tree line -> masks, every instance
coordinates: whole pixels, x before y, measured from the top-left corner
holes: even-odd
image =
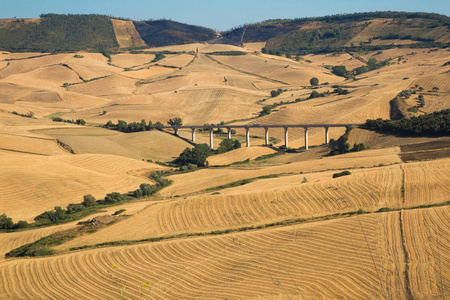
[[[385,120],[381,119],[371,120],[367,120],[363,126],[363,128],[376,131],[404,136],[450,136],[450,109],[446,109],[430,114],[426,114],[419,116],[414,116],[410,118],[404,118],[400,120]]]

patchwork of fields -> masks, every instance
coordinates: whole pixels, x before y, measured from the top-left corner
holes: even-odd
[[[283,149],[284,130],[270,130],[270,147],[264,146],[264,130],[254,125],[251,131],[251,147],[245,147],[245,130],[238,129],[232,136],[241,141],[243,148],[208,157],[209,167],[188,171],[168,166],[187,147],[193,147],[190,130],[180,130],[178,137],[171,131],[156,130],[126,133],[101,127],[109,121],[166,123],[170,118],[181,117],[185,125],[217,124],[221,122],[232,125],[322,123],[362,123],[369,119],[390,118],[392,99],[403,90],[422,87],[425,103],[415,114],[420,115],[449,107],[448,49],[392,49],[379,52],[305,55],[298,60],[260,53],[260,43],[250,43],[247,48],[216,44],[192,44],[117,53],[107,57],[99,53],[0,53],[0,214],[31,223],[36,216],[57,206],[65,208],[71,203],[82,203],[84,195],[90,194],[99,200],[114,191],[131,196],[141,183],[156,184],[149,176],[157,171],[173,171],[161,176],[173,182],[152,196],[123,202],[81,219],[94,226],[98,216],[122,213],[123,218],[112,224],[77,235],[78,221],[11,232],[0,230],[0,299],[116,299],[124,288],[124,299],[135,299],[147,295],[149,299],[438,299],[450,297],[450,139],[446,137],[399,137],[356,128],[351,131],[348,140],[349,145],[364,143],[368,150],[331,156],[331,145],[324,144],[324,128],[311,128],[309,132],[309,150],[304,152],[304,129],[289,129],[289,149]],[[7,252],[64,230],[71,233],[60,243],[47,246],[54,252],[53,256],[6,258]],[[327,66],[344,65],[350,70],[365,65],[363,61],[375,57],[378,61],[390,58],[390,64],[348,80],[333,74]],[[131,21],[114,20],[114,29],[121,48],[144,45]],[[414,94],[404,103],[411,113],[418,103],[418,94]],[[196,143],[209,143],[209,132],[196,131]],[[346,128],[331,128],[329,137],[337,141]],[[226,135],[218,133],[214,135],[215,150]],[[310,87],[311,77],[319,78],[319,88]],[[240,55],[220,55],[219,51],[240,51]],[[324,97],[310,98],[312,91],[324,92]],[[332,175],[346,170],[352,174],[337,178]],[[272,107],[270,114],[260,114],[266,104]],[[347,90],[344,94],[332,93],[337,86]],[[165,57],[156,61],[157,53],[165,50]],[[271,91],[282,89],[278,96],[272,98]],[[52,122],[53,117],[71,122]],[[75,124],[82,119],[87,125]]]

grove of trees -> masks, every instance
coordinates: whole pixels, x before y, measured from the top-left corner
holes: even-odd
[[[410,118],[405,118],[398,120],[385,120],[381,119],[371,120],[367,120],[363,127],[367,129],[404,136],[450,136],[450,109],[440,111],[430,114],[426,114],[419,116],[414,116]]]
[[[241,148],[241,143],[236,138],[235,140],[226,138],[220,144],[217,151],[220,154],[236,149]]]
[[[198,144],[192,149],[187,147],[179,156],[174,162],[176,164],[180,167],[190,165],[188,164],[193,164],[197,166],[198,167],[202,167],[207,165],[207,157],[211,155],[212,153],[209,145],[205,144]]]

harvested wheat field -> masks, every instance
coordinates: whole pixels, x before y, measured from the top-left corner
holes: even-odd
[[[224,190],[204,196],[185,197],[167,202],[163,202],[150,206],[134,217],[105,229],[100,232],[71,241],[61,247],[67,249],[71,247],[108,242],[116,240],[135,240],[174,234],[209,231],[278,222],[296,218],[305,218],[323,215],[355,211],[361,208],[371,211],[375,211],[381,207],[399,207],[403,205],[401,197],[401,181],[397,179],[401,171],[398,165],[365,171],[356,171],[350,176],[340,179],[332,179],[333,172],[316,173],[287,176],[275,179],[263,179],[238,187]],[[141,230],[131,233],[134,226],[140,226]],[[361,198],[362,191],[366,197]],[[442,202],[442,198],[435,201]]]
[[[401,108],[409,117],[449,108],[448,49],[408,48],[404,47],[379,51],[345,51],[334,54],[278,55],[262,54],[261,48],[285,42],[276,38],[266,42],[246,43],[254,33],[249,26],[242,27],[239,36],[231,36],[229,40],[245,46],[201,43],[146,48],[137,22],[112,19],[117,44],[112,52],[95,53],[88,50],[54,54],[0,52],[0,299],[117,299],[124,288],[124,298],[170,299],[439,299],[450,297],[450,246],[449,233],[450,157],[449,138],[444,136],[400,137],[353,127],[345,141],[345,127],[330,128],[328,139],[335,139],[326,145],[324,127],[309,127],[309,150],[305,150],[305,128],[289,128],[286,148],[284,128],[269,128],[269,146],[264,146],[264,125],[297,124],[362,124],[368,119],[392,119],[395,108],[391,102],[403,90],[410,89],[414,91]],[[137,125],[103,128],[107,122],[168,124],[175,117],[181,118],[183,126],[204,125],[250,126],[250,147],[246,147],[245,128],[238,128],[231,138],[241,141],[242,148],[220,154],[210,153],[205,167],[195,159],[183,165],[176,160],[185,149],[210,141],[209,130],[197,130],[194,143],[190,127],[180,129],[177,137],[173,129],[149,130]],[[68,224],[49,219],[53,226],[2,229],[3,213],[14,221],[25,220],[31,223],[36,216],[60,206],[64,209],[71,203],[82,203],[84,195],[91,194],[98,200],[113,192],[122,193],[127,198]],[[355,24],[352,43],[383,44],[392,40],[370,39],[381,28],[391,28],[392,22]],[[370,58],[390,61],[384,66],[347,79],[332,73],[332,66],[344,65],[349,71],[365,65]],[[45,257],[8,257],[6,253],[41,239],[42,251],[20,253]],[[336,147],[344,145],[365,144],[366,150],[336,155]],[[213,135],[213,150],[227,137],[225,129]],[[310,21],[304,28],[315,30],[324,24]],[[112,224],[97,224],[97,217],[115,220]],[[70,207],[84,213],[90,203]],[[202,149],[191,156],[202,159],[208,150]],[[319,87],[310,86],[311,77],[319,78]],[[53,244],[45,244],[55,238],[56,232],[60,239]],[[84,230],[88,222],[90,230],[78,234],[78,229]],[[424,96],[425,104],[420,106],[419,94]],[[191,34],[178,32],[180,39]],[[408,40],[396,39],[399,45]]]
[[[20,154],[1,155],[0,159],[2,167],[0,175],[0,189],[2,193],[0,210],[15,219],[31,220],[37,215],[56,206],[65,206],[70,203],[81,203],[83,195],[90,194],[100,198],[106,194],[114,191],[125,192],[136,189],[142,182],[151,182],[146,177],[140,174],[162,169],[163,167],[156,165],[118,156],[89,154],[81,155],[71,155],[45,156],[20,153]],[[132,174],[134,170],[139,172]]]
[[[134,54],[125,53],[121,54],[113,55],[111,61],[112,64],[124,68],[131,68],[137,66],[143,65],[149,63],[155,58],[155,54]]]
[[[175,182],[172,185],[161,191],[161,195],[167,196],[180,195],[192,193],[243,179],[254,178],[260,176],[275,174],[307,172],[321,171],[329,169],[343,169],[348,168],[371,167],[381,163],[386,165],[402,162],[398,155],[401,150],[397,147],[392,148],[366,151],[345,154],[340,156],[333,156],[320,159],[291,163],[286,165],[262,166],[252,166],[248,168],[238,166],[234,167],[213,169],[206,169],[198,171],[192,174],[180,174],[167,177]]]
[[[5,133],[0,133],[0,149],[13,152],[23,153],[27,153],[41,155],[61,155],[68,154],[67,150],[64,150],[58,143],[56,139],[49,139],[37,137],[19,135],[15,134]]]
[[[64,63],[80,77],[85,81],[93,80],[114,74],[124,71],[121,68],[114,66],[109,65],[106,57],[99,53],[91,53],[79,52],[71,58]],[[67,82],[70,83],[75,83],[73,82]]]
[[[264,147],[252,147],[254,148],[245,147],[237,150],[228,152],[220,155],[214,156],[208,159],[210,165],[227,165],[236,162],[247,160],[252,160],[263,155],[272,154],[276,152],[276,151],[270,148]]]
[[[70,86],[69,91],[95,96],[103,96],[126,95],[131,94],[136,88],[135,84],[136,80],[124,77],[120,75],[115,74],[110,76],[93,81]]]
[[[352,170],[352,175],[337,179],[332,178],[334,171],[287,176],[269,179],[262,179],[240,186],[201,196],[191,196],[154,204],[132,218],[93,234],[76,239],[58,248],[64,249],[120,240],[137,240],[167,235],[209,231],[278,222],[290,219],[315,217],[324,215],[354,211],[361,209],[368,211],[376,211],[382,207],[398,208],[419,206],[419,203],[433,204],[447,201],[446,172],[440,172],[441,167],[438,163],[425,166],[418,164],[408,164],[408,168],[399,165],[363,170]],[[407,179],[426,169],[441,174],[419,185]],[[142,230],[131,233],[135,226],[139,226]],[[402,173],[405,173],[406,181],[402,182]],[[447,162],[441,169],[448,168]],[[404,196],[401,192],[404,187]]]
[[[146,159],[165,161],[172,160],[180,154],[186,147],[190,146],[190,144],[172,135],[159,131],[141,132],[130,134],[126,134],[111,130],[96,128],[67,128],[58,128],[54,129],[43,129],[38,132],[54,137],[71,147],[76,154],[100,154],[119,155],[124,157],[128,157],[140,160]],[[167,145],[172,145],[168,150]]]
[[[422,297],[440,297],[443,290],[439,280],[439,270],[448,281],[448,257],[441,256],[445,266],[440,268],[431,255],[438,250],[434,241],[429,239],[434,236],[423,229],[418,231],[411,222],[416,212],[405,211],[380,214],[375,214],[279,228],[214,237],[205,237],[77,252],[51,258],[25,259],[0,262],[0,288],[7,298],[73,297],[86,298],[112,298],[118,296],[113,277],[126,286],[126,297],[138,297],[141,283],[150,284],[150,297],[167,299],[184,298],[254,298],[258,297],[279,298],[293,297],[318,298],[384,298],[407,299],[409,294]],[[434,235],[440,242],[442,247],[447,247],[447,222],[449,210],[445,208],[424,210],[431,225],[436,228]],[[429,252],[424,248],[408,248],[417,238],[429,243],[434,252]],[[424,280],[415,280],[422,269],[428,273]],[[21,281],[32,274],[39,275],[40,280]],[[414,263],[421,259],[421,270],[414,269]],[[417,287],[411,288],[411,282],[417,283]],[[403,221],[411,217],[410,223]],[[413,271],[405,273],[406,268]]]

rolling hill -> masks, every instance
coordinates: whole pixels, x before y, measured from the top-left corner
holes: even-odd
[[[120,48],[131,48],[154,47],[208,42],[241,46],[248,43],[262,43],[260,47],[277,54],[283,53],[295,55],[299,54],[324,52],[328,53],[338,50],[354,51],[358,49],[373,50],[387,49],[399,46],[406,46],[419,48],[428,47],[441,47],[450,43],[449,18],[444,15],[424,13],[388,12],[357,13],[310,18],[271,20],[242,26],[220,33],[208,28],[186,24],[170,20],[131,21],[100,15],[72,15],[44,14],[38,19],[0,19],[0,49],[15,51],[45,51],[116,50]]]
[[[289,128],[289,147],[285,147],[284,128],[269,128],[269,145],[264,145],[264,124],[336,124],[363,123],[368,119],[390,119],[394,99],[409,120],[421,120],[436,110],[450,109],[448,16],[384,12],[291,20],[272,20],[221,33],[168,20],[141,22],[89,15],[78,16],[46,15],[39,19],[1,20],[0,33],[12,44],[11,31],[51,33],[52,38],[39,41],[30,36],[19,45],[24,52],[0,50],[0,299],[109,299],[122,298],[175,299],[437,299],[450,298],[450,242],[449,238],[450,136],[425,134],[431,125],[413,135],[402,136],[360,128],[330,128],[330,143],[325,143],[324,128],[309,128],[309,150],[305,150],[304,128]],[[193,142],[191,128],[158,130],[153,126],[175,117],[181,118],[184,125],[220,124],[249,126],[250,147],[245,147],[246,133],[244,127],[230,133],[243,147],[219,154],[218,146],[228,135],[214,127],[213,147],[205,167],[172,164],[185,149],[210,142],[209,130],[197,130]],[[66,18],[81,23],[65,33],[76,38],[80,29],[88,34],[78,48],[73,46],[74,38],[62,39],[64,30],[54,29]],[[333,150],[346,143],[358,149],[340,154]],[[48,224],[32,223],[38,214],[47,218]],[[348,72],[336,75],[335,66],[344,66]],[[387,124],[408,124],[407,118]],[[112,195],[121,195],[124,200],[111,201]],[[316,77],[319,85],[312,87],[311,78]],[[434,126],[446,122],[445,115]]]

